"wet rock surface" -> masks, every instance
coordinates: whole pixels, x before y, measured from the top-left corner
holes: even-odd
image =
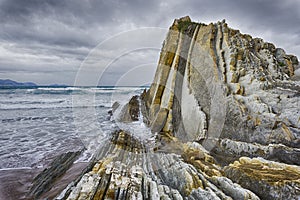
[[[78,152],[68,152],[61,155],[55,158],[51,164],[34,178],[32,182],[32,184],[28,197],[29,199],[33,198],[34,199],[39,199],[41,195],[49,191],[55,182],[71,167],[76,158],[80,155],[81,151],[76,151]]]

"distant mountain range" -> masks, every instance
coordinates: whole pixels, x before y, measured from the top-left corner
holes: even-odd
[[[0,86],[20,86],[29,87],[36,86],[38,85],[32,82],[27,82],[21,83],[23,82],[18,82],[8,79],[0,79]]]
[[[8,79],[0,79],[0,87],[5,87],[3,88],[10,87],[31,87],[40,86],[35,83],[31,82],[19,82]],[[65,87],[68,85],[58,84],[49,84],[51,85],[47,85],[47,87],[51,86],[52,87]]]

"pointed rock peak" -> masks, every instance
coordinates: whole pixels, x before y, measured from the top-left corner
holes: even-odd
[[[178,29],[178,25],[182,23],[191,23],[192,22],[189,16],[185,16],[178,19],[175,19],[171,27],[171,29]]]
[[[178,19],[175,20],[178,20],[180,22],[191,22],[191,20],[189,16],[185,16],[183,17],[182,17]]]
[[[223,20],[218,22],[219,24],[227,26],[226,20],[224,18]]]

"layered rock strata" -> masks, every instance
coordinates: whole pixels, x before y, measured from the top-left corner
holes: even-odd
[[[300,174],[299,159],[300,117],[299,119],[300,86],[295,77],[295,70],[299,68],[297,57],[288,54],[271,44],[229,28],[224,21],[208,25],[192,22],[188,16],[174,21],[164,42],[154,80],[149,90],[143,92],[140,97],[133,97],[122,110],[120,120],[127,123],[143,118],[150,131],[148,139],[138,137],[133,133],[121,130],[114,132],[95,157],[92,169],[70,184],[56,199],[300,199]]]
[[[160,141],[164,140],[163,148],[156,152],[144,142],[137,139],[132,135],[123,131],[116,131],[109,144],[101,152],[101,159],[96,163],[91,171],[87,173],[75,184],[66,189],[57,199],[159,199],[197,199],[201,198],[206,199],[259,199],[254,193],[234,183],[229,179],[222,175],[224,173],[211,156],[197,143],[181,143],[175,138],[168,136],[160,136]]]
[[[265,158],[275,158],[279,161],[294,164],[299,164],[300,131],[300,82],[290,81],[299,65],[298,58],[292,55],[287,55],[283,49],[277,48],[272,44],[246,34],[242,34],[237,30],[230,29],[224,21],[209,25],[194,23],[190,21],[189,17],[184,17],[179,20],[175,20],[164,43],[155,77],[150,89],[142,95],[144,102],[144,120],[151,128],[153,132],[169,132],[184,141],[200,141],[207,149],[219,154],[224,154],[242,156],[261,156]]]
[[[52,188],[59,178],[65,174],[67,170],[71,167],[73,163],[77,158],[83,150],[75,152],[68,152],[56,157],[49,166],[36,176],[32,182],[32,187],[31,185],[30,191],[26,198],[31,199],[39,199],[42,195],[46,193]]]
[[[299,198],[300,193],[299,188],[300,184],[299,173],[300,166],[296,166],[288,165],[265,160],[261,158],[255,158],[251,159],[246,157],[241,157],[239,160],[230,165],[225,167],[224,170],[227,177],[234,181],[238,183],[243,187],[257,192],[258,195],[263,199],[295,199]]]

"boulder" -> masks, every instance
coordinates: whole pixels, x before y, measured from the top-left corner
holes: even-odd
[[[135,96],[133,96],[127,104],[125,104],[121,111],[119,115],[119,120],[122,122],[128,122],[137,121],[139,120],[140,110],[139,96],[137,95]]]
[[[257,194],[257,195],[263,199],[299,199],[300,195],[300,167],[298,166],[288,165],[276,162],[269,161],[261,158],[255,158],[251,159],[246,157],[242,157],[237,161],[236,161],[223,169],[227,177],[241,185],[241,186],[250,190]]]

